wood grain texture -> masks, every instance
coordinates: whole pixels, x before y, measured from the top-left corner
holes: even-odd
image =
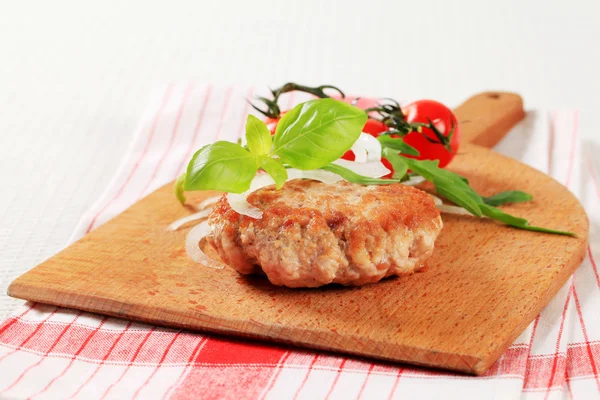
[[[521,97],[515,93],[495,92],[483,92],[472,97],[456,109],[455,112],[461,126],[461,135],[463,143],[470,143],[489,148],[493,147],[514,125],[524,118],[525,114],[523,107],[523,102]]]
[[[179,205],[172,193],[172,185],[166,185],[63,251],[17,279],[9,288],[9,294],[15,297],[158,324],[295,344],[301,346],[479,374],[484,373],[536,316],[579,265],[584,256],[588,229],[586,214],[576,198],[564,187],[543,173],[477,145],[464,144],[450,168],[466,176],[477,191],[484,195],[510,189],[524,189],[535,197],[532,202],[504,207],[507,211],[530,219],[532,224],[576,232],[576,238],[522,231],[484,220],[464,216],[444,215],[444,228],[436,243],[436,250],[420,273],[357,288],[331,287],[299,290],[276,287],[261,277],[243,277],[230,269],[214,270],[192,263],[185,254],[184,243],[189,227],[173,232],[165,231],[169,223],[192,212]],[[522,103],[518,95],[501,93],[497,96],[477,95],[456,109],[459,120],[473,122],[463,124],[465,138],[486,146],[494,143],[523,116]],[[190,194],[194,202],[211,195],[215,192]]]

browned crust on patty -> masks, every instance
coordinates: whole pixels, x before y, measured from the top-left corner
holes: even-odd
[[[345,182],[329,185],[314,181],[297,179],[286,183],[280,191],[273,186],[265,187],[248,196],[248,202],[263,211],[263,218],[257,219],[239,214],[230,208],[225,195],[220,199],[208,219],[212,229],[208,239],[224,261],[242,274],[258,273],[262,270],[274,284],[295,287],[314,287],[334,282],[349,285],[359,285],[377,281],[387,276],[413,273],[433,251],[433,244],[442,226],[440,215],[431,197],[419,189],[399,184],[376,186],[364,186]]]

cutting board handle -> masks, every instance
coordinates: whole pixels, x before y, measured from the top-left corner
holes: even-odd
[[[504,137],[511,129],[516,124],[524,118],[525,114],[523,107],[523,102],[521,96],[515,93],[505,92],[483,92],[470,98],[454,110],[461,127],[461,141],[464,143],[471,143],[488,148],[492,147]]]

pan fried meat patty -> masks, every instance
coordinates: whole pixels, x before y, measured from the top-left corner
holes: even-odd
[[[423,266],[423,262],[432,254],[435,240],[442,227],[442,220],[431,196],[419,189],[399,184],[376,186],[365,186],[344,182],[329,185],[311,180],[296,179],[288,182],[278,191],[273,185],[260,189],[248,196],[248,202],[263,211],[263,218],[257,219],[239,214],[231,208],[225,196],[220,199],[209,216],[210,233],[207,238],[224,262],[243,274],[264,273],[273,284],[291,287],[316,287],[331,283],[346,285],[361,285],[378,281],[387,276],[410,274]]]

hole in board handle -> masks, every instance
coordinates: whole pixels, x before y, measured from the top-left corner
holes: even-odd
[[[496,93],[489,93],[488,96],[489,98],[496,99],[500,98],[500,95]]]

